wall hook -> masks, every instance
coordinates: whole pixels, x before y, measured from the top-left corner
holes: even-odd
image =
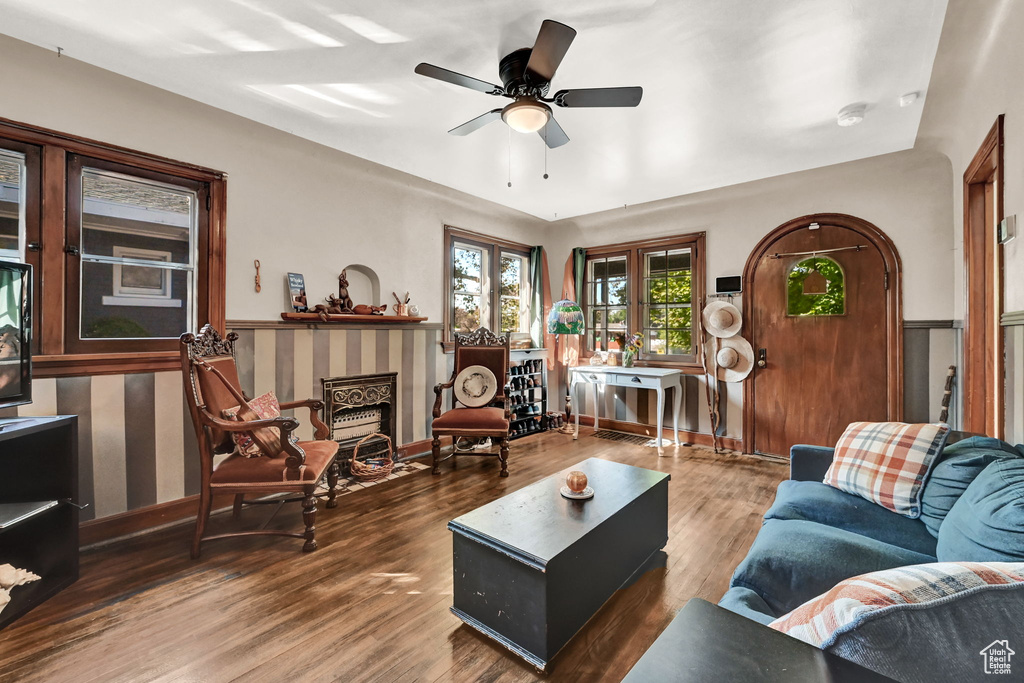
[[[256,270],[255,279],[255,291],[260,294],[261,291],[261,285],[260,270],[261,264],[259,260],[255,258],[254,264]]]

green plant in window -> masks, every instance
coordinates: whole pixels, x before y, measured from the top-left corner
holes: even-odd
[[[801,261],[790,268],[787,278],[787,314],[791,316],[816,316],[843,315],[845,311],[845,287],[844,274],[840,265],[834,260],[824,257],[812,257]],[[823,276],[827,284],[826,292],[819,294],[805,293],[805,281],[814,271]]]
[[[122,317],[108,317],[95,320],[89,327],[85,334],[85,338],[142,338],[150,336],[149,332],[141,325],[135,321]]]

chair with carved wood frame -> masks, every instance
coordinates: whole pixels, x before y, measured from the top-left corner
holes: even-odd
[[[511,417],[508,397],[505,393],[505,386],[508,382],[510,348],[508,335],[496,335],[486,328],[480,328],[469,334],[456,336],[453,374],[448,382],[436,385],[434,389],[436,396],[433,408],[432,436],[433,474],[438,475],[440,462],[456,455],[494,455],[486,452],[481,453],[458,451],[454,444],[461,437],[489,437],[501,440],[498,456],[501,464],[500,477],[508,477],[509,431]],[[473,365],[485,366],[493,373],[498,383],[497,392],[490,406],[479,407],[455,407],[442,414],[441,407],[443,390],[453,388],[456,377],[462,370]],[[441,436],[451,436],[453,440],[453,452],[442,459],[440,440]],[[495,402],[503,407],[494,407]]]
[[[339,469],[335,459],[339,444],[327,438],[329,430],[317,415],[324,403],[313,399],[281,403],[281,410],[309,408],[311,425],[315,428],[314,440],[293,443],[289,436],[300,425],[297,419],[289,417],[258,419],[247,403],[250,399],[241,391],[234,355],[235,333],[229,333],[224,339],[212,325],[205,325],[198,335],[182,334],[180,352],[185,394],[198,440],[201,468],[200,502],[191,550],[192,559],[198,558],[202,541],[245,535],[281,535],[306,539],[302,551],[315,551],[316,486],[326,472],[328,488],[326,507],[335,508]],[[214,496],[234,495],[233,515],[238,518],[244,505],[302,500],[304,532],[263,529],[204,536]],[[249,458],[235,451],[232,434],[248,434],[266,455]],[[237,407],[239,420],[224,419],[222,411]],[[268,493],[297,493],[296,497],[265,499]],[[214,456],[231,454],[214,468]],[[246,494],[259,496],[254,500],[245,499]],[[269,427],[279,429],[276,434]]]

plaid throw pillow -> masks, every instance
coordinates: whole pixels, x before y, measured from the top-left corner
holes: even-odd
[[[921,424],[857,422],[849,425],[837,443],[833,460],[824,478],[824,483],[843,491],[866,499],[904,516],[917,519],[921,513],[921,498],[923,483],[941,451],[950,432],[946,424]]]
[[[888,613],[926,608],[929,604],[946,603],[986,590],[1024,589],[1024,563],[998,563],[950,562],[908,566],[865,574],[842,581],[830,590],[770,623],[770,627],[822,649],[830,648],[841,635],[853,630],[869,618],[881,618]],[[1007,594],[1006,599],[1013,600],[1015,596]]]

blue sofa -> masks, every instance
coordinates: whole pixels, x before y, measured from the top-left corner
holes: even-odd
[[[985,561],[1024,562],[1024,449],[990,437],[971,437],[946,446],[923,486],[920,519],[907,518],[866,500],[821,483],[833,457],[833,448],[794,446],[791,452],[791,478],[779,485],[775,501],[764,516],[763,526],[744,560],[737,567],[720,606],[766,625],[847,578],[870,572],[937,561]],[[946,680],[956,675],[971,677],[979,672],[975,640],[1004,633],[1024,634],[1024,590],[997,596],[990,594],[971,605],[946,606],[946,612],[926,610],[911,611],[894,636],[890,625],[886,628],[859,626],[827,650],[899,680]],[[972,629],[979,631],[975,637],[966,637]],[[925,666],[929,652],[935,657]],[[1019,667],[1024,672],[1024,653]]]

